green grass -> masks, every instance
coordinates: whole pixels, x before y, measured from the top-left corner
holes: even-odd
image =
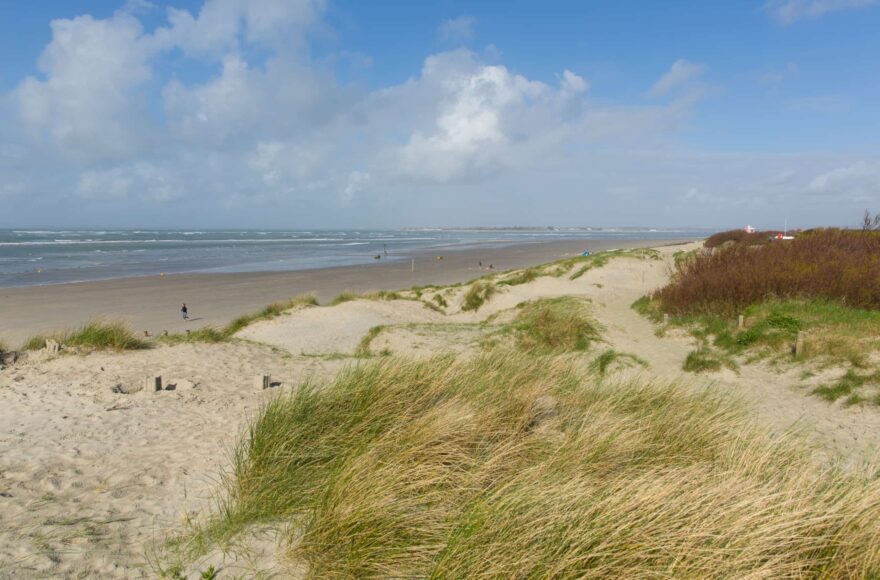
[[[370,348],[372,342],[386,327],[386,325],[378,325],[370,328],[365,336],[361,340],[355,350],[354,356],[360,358],[366,358],[372,356]]]
[[[358,299],[358,295],[350,291],[345,290],[338,294],[328,305],[333,306]]]
[[[683,370],[696,373],[705,372],[715,372],[721,370],[722,362],[716,353],[708,349],[702,348],[693,351],[688,354],[683,365]]]
[[[496,293],[496,286],[489,282],[476,282],[472,284],[464,295],[461,310],[464,311],[476,311]]]
[[[598,324],[589,315],[587,302],[568,296],[556,298],[540,299],[524,303],[518,306],[519,311],[515,320],[511,325],[517,347],[522,350],[535,353],[586,351],[592,342],[599,339],[600,331]]]
[[[303,294],[285,301],[276,302],[269,305],[259,312],[241,316],[235,319],[224,328],[222,331],[230,337],[244,328],[255,322],[275,318],[283,312],[294,308],[306,306],[313,306],[317,305],[317,301],[314,295],[310,294]]]
[[[717,349],[727,356],[747,356],[754,360],[769,357],[790,359],[798,332],[803,332],[805,348],[800,360],[821,359],[831,363],[848,363],[857,367],[866,366],[868,355],[880,348],[880,312],[850,308],[834,302],[820,301],[791,300],[787,301],[770,301],[744,308],[745,329],[737,329],[737,319],[704,314],[669,317],[670,324],[687,330],[700,341]],[[662,312],[658,301],[643,296],[632,305],[634,309],[655,322],[662,320]]]
[[[448,307],[448,303],[446,299],[440,294],[438,293],[433,296],[433,300],[437,305],[438,306],[442,308],[446,308]]]
[[[607,349],[592,361],[590,365],[590,370],[601,376],[606,375],[612,368],[629,368],[635,366],[646,368],[650,365],[642,358],[632,354],[618,352],[612,349]]]
[[[461,361],[448,357],[418,362],[392,358],[347,369],[330,385],[307,384],[271,399],[261,410],[233,452],[231,471],[224,477],[220,504],[213,516],[165,544],[158,554],[162,569],[181,569],[211,548],[232,545],[256,526],[273,526],[280,531],[277,561],[290,563],[311,578],[404,578],[807,577],[875,577],[880,571],[880,536],[875,525],[880,512],[880,480],[870,475],[818,465],[788,438],[775,439],[752,424],[739,406],[716,391],[694,392],[668,385],[607,384],[581,372],[565,357],[535,357],[516,352],[498,351]]]
[[[155,339],[159,344],[174,345],[185,343],[218,343],[227,341],[231,338],[231,334],[228,334],[225,329],[220,329],[210,326],[191,330],[189,333],[170,333],[167,335],[160,335]]]
[[[876,393],[869,397],[865,397],[860,391],[864,386],[869,385],[880,387],[880,371],[866,374],[859,374],[853,369],[848,369],[844,375],[832,384],[819,386],[813,390],[813,394],[817,395],[829,401],[835,401],[843,397],[847,397],[846,404],[856,404],[864,402],[871,402],[875,404],[880,404],[880,394]]]
[[[511,276],[504,279],[498,282],[499,285],[504,285],[513,286],[528,283],[533,281],[545,273],[539,268],[535,267],[536,268],[529,268],[518,271]]]
[[[89,350],[107,350],[120,351],[145,349],[150,347],[150,343],[137,338],[125,323],[118,321],[107,321],[95,319],[76,329],[58,332],[46,335],[37,335],[28,339],[22,347],[22,350],[38,350],[44,348],[47,340],[54,340],[63,346]]]

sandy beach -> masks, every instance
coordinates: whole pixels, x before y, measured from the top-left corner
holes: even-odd
[[[223,325],[235,317],[261,309],[267,304],[303,293],[314,293],[323,304],[344,290],[358,292],[406,288],[418,285],[459,283],[486,274],[477,265],[481,260],[484,266],[492,264],[496,271],[525,267],[579,254],[586,249],[596,252],[614,248],[649,247],[659,242],[644,239],[584,240],[553,242],[463,249],[449,248],[411,254],[394,261],[374,261],[371,256],[365,256],[365,265],[298,271],[237,274],[199,274],[140,277],[91,282],[0,289],[0,340],[14,347],[36,333],[74,327],[96,316],[125,320],[138,332],[148,331],[154,334],[166,330],[173,332],[213,325]],[[183,322],[178,312],[180,304],[185,302],[190,307],[191,321]],[[663,240],[663,245],[688,241],[684,240]]]
[[[707,375],[682,374],[682,361],[694,347],[693,338],[680,332],[659,336],[654,325],[629,307],[633,301],[667,281],[676,250],[699,247],[694,244],[659,248],[658,259],[618,258],[577,278],[546,276],[516,286],[499,286],[497,292],[478,312],[462,310],[464,287],[441,290],[449,306],[441,313],[415,300],[355,300],[334,306],[299,308],[243,329],[231,342],[216,344],[181,344],[125,353],[53,354],[41,350],[0,371],[0,578],[87,577],[149,578],[157,576],[156,550],[167,538],[208,513],[222,473],[229,467],[229,451],[259,406],[275,394],[288,392],[307,379],[322,384],[359,359],[353,356],[371,328],[383,327],[369,348],[417,359],[441,352],[476,353],[494,326],[510,319],[523,301],[564,296],[586,299],[603,331],[603,346],[585,354],[589,359],[605,348],[639,354],[646,367],[616,369],[615,376],[645,375],[656,381],[677,381],[694,389],[719,388],[743,397],[755,418],[776,433],[798,432],[814,451],[816,460],[856,465],[876,459],[880,445],[880,413],[872,408],[838,406],[804,394],[797,366],[785,371],[759,365]],[[211,281],[186,276],[168,280],[166,289],[155,279],[136,282],[165,297],[183,287],[213,297],[213,322],[279,297],[313,289],[330,296],[340,287],[359,289],[413,285],[398,264],[377,266],[372,276],[357,276],[364,268],[264,276],[223,277],[227,285],[211,293]],[[276,553],[278,545],[273,536],[254,535],[243,552],[210,551],[184,571],[193,576],[213,565],[227,577],[290,577],[290,563]],[[577,244],[485,251],[504,268],[576,252]],[[459,279],[480,273],[471,267],[475,254],[461,253],[436,263],[426,260],[418,282]],[[46,286],[31,293],[72,292],[67,321],[86,314],[87,308],[98,308],[83,288]],[[87,289],[102,288],[102,300],[111,301],[135,280],[84,285]],[[154,394],[143,391],[144,376],[162,375],[164,390]],[[254,375],[271,375],[273,389],[263,390],[254,386]],[[144,302],[158,313],[160,301]],[[255,297],[247,294],[257,287],[265,293]],[[25,292],[16,298],[25,309]]]

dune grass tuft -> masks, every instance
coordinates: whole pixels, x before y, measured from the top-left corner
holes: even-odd
[[[166,546],[163,560],[192,558],[216,544],[226,545],[257,524],[281,529],[287,558],[312,578],[348,577],[512,578],[707,577],[875,577],[880,571],[880,535],[875,524],[880,513],[880,480],[873,475],[818,466],[789,439],[774,439],[751,424],[739,406],[715,391],[695,392],[667,385],[607,384],[581,374],[565,357],[535,357],[504,351],[460,361],[447,357],[420,362],[395,359],[350,367],[328,386],[305,385],[266,403],[235,450],[232,469],[224,480],[225,497],[215,518]]]
[[[474,282],[464,295],[461,310],[464,311],[476,311],[496,293],[496,286],[489,282]]]
[[[355,350],[354,356],[360,358],[366,358],[372,356],[371,345],[372,341],[386,328],[386,325],[378,325],[370,328],[365,336],[361,340]]]
[[[598,324],[589,317],[587,303],[579,298],[567,297],[540,299],[521,304],[513,326],[516,337],[516,345],[522,350],[541,353],[579,351],[587,350],[592,342],[598,339],[600,335]]]
[[[22,350],[38,350],[44,348],[47,340],[54,340],[63,346],[89,350],[112,350],[117,351],[145,349],[150,347],[149,343],[136,337],[129,327],[123,322],[94,319],[82,326],[72,330],[58,332],[46,335],[36,335],[28,339],[22,347]]]
[[[506,285],[513,286],[528,283],[533,281],[544,274],[540,268],[534,267],[517,271],[516,273],[498,282],[499,285]]]
[[[637,366],[644,368],[648,368],[648,363],[642,358],[632,354],[619,352],[612,349],[606,349],[590,363],[590,370],[601,376],[605,375],[613,368],[627,368]]]

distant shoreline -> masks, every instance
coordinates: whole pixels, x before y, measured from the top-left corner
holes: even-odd
[[[572,239],[560,241],[525,242],[497,247],[470,247],[466,249],[417,250],[402,259],[358,265],[278,272],[156,275],[36,286],[0,288],[0,338],[15,348],[34,333],[77,326],[96,316],[124,320],[137,332],[147,331],[154,333],[223,325],[240,315],[258,310],[270,303],[304,293],[314,292],[320,302],[327,302],[343,290],[358,292],[400,289],[418,285],[463,283],[484,274],[477,264],[492,265],[496,271],[525,267],[579,254],[586,249],[596,252],[616,248],[653,247],[687,242],[703,238],[683,237],[679,239]],[[177,312],[182,302],[189,304],[193,320],[184,323]],[[436,259],[441,251],[444,259]]]

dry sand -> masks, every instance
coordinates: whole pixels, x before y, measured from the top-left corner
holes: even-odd
[[[698,389],[710,386],[741,394],[757,420],[779,433],[798,430],[815,449],[817,460],[836,459],[853,465],[876,458],[880,436],[880,411],[871,407],[842,408],[800,392],[796,369],[783,373],[758,365],[743,367],[740,373],[682,376],[681,364],[694,345],[687,336],[656,337],[654,325],[631,310],[631,302],[666,281],[675,248],[662,248],[663,261],[617,259],[576,279],[543,277],[527,284],[505,287],[476,313],[459,310],[464,287],[441,291],[450,304],[444,316],[412,300],[384,301],[358,300],[331,307],[303,308],[251,326],[240,333],[241,342],[215,345],[183,345],[125,354],[41,355],[0,372],[0,578],[45,577],[153,577],[143,546],[205,511],[218,474],[228,463],[226,453],[251,414],[272,392],[284,392],[308,376],[327,381],[346,363],[370,327],[385,325],[370,347],[375,352],[385,349],[404,356],[422,356],[445,350],[464,352],[474,349],[492,328],[471,323],[504,320],[519,302],[540,297],[571,295],[589,299],[608,343],[595,346],[594,355],[607,348],[636,354],[648,362],[648,369],[623,371],[622,376],[638,372],[658,380],[680,380]],[[272,541],[267,541],[268,554],[255,563],[214,553],[206,561],[224,568],[223,574],[252,576],[257,567],[272,574]],[[150,394],[136,392],[146,374],[160,374],[177,389]],[[266,392],[251,384],[256,373],[270,373],[281,385]]]

